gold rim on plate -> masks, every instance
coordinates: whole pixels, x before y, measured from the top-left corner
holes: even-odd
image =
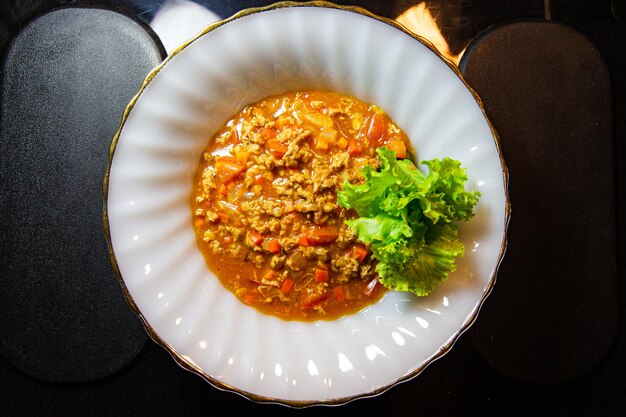
[[[507,243],[507,232],[511,209],[508,190],[509,174],[501,151],[498,134],[486,114],[482,101],[476,92],[468,85],[458,67],[449,59],[440,53],[429,40],[412,32],[394,20],[376,15],[362,7],[354,6],[343,6],[325,1],[296,2],[284,1],[267,6],[245,9],[226,19],[215,22],[207,26],[195,36],[175,48],[162,63],[153,69],[144,80],[138,92],[131,100],[124,110],[119,128],[112,140],[103,181],[103,228],[107,242],[110,259],[125,298],[134,312],[140,319],[149,336],[159,345],[163,347],[182,368],[198,375],[217,389],[232,392],[258,403],[274,403],[296,408],[318,405],[335,406],[344,404],[357,399],[377,396],[397,385],[415,378],[429,365],[449,352],[457,340],[475,321],[482,305],[493,289],[495,284],[498,270],[505,254]],[[184,358],[157,334],[140,311],[127,288],[119,268],[113,248],[109,227],[108,210],[108,195],[110,170],[118,141],[129,114],[140,96],[153,79],[170,60],[199,38],[230,22],[247,16],[277,9],[294,7],[313,7],[335,9],[359,14],[380,21],[405,33],[428,48],[448,65],[475,99],[491,131],[500,160],[503,178],[505,203],[504,224],[504,233],[497,261],[488,285],[481,298],[465,323],[446,344],[425,361],[421,366],[391,383],[375,390],[351,396],[329,400],[309,400],[303,401],[278,399],[254,394],[229,385],[212,377],[197,366]]]

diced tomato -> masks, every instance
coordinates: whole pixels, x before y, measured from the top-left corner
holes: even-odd
[[[284,294],[288,294],[290,292],[294,285],[294,281],[292,279],[288,278],[287,278],[283,281],[282,287],[281,285],[281,290]]]
[[[342,302],[346,300],[346,296],[344,287],[342,286],[338,286],[333,289],[333,293],[337,301]]]
[[[243,165],[234,158],[229,156],[221,156],[216,161],[216,173],[223,183],[227,182],[235,178],[245,170],[245,166]]]
[[[276,274],[274,270],[270,269],[264,274],[263,279],[267,280],[271,280],[274,279]]]
[[[254,244],[258,246],[262,243],[264,239],[262,235],[257,231],[256,230],[252,230],[249,234],[250,238],[253,243]]]
[[[310,243],[308,237],[305,235],[300,235],[299,238],[298,242],[300,246],[306,246],[304,247],[310,246]]]
[[[228,245],[232,244],[233,240],[233,237],[228,235],[223,237],[223,242]]]
[[[270,139],[274,138],[277,134],[277,133],[276,129],[270,128],[268,128],[262,127],[259,132],[262,137],[266,139]]]
[[[336,140],[338,132],[334,129],[330,128],[326,128],[321,130],[319,134],[315,137],[314,142],[314,148],[317,150],[325,151],[329,149],[330,144]]]
[[[316,267],[315,270],[315,280],[318,284],[319,283],[327,282],[329,278],[329,273],[327,269],[319,268],[321,267]]]
[[[407,151],[405,143],[401,140],[390,140],[386,145],[390,150],[396,153],[396,158],[403,159],[407,158],[406,157]]]
[[[361,262],[367,257],[368,253],[367,249],[360,245],[355,245],[354,247],[353,245],[351,252],[351,256]]]
[[[383,142],[384,137],[386,134],[387,127],[385,121],[381,115],[376,114],[372,116],[367,132],[368,139],[369,139],[372,146],[377,147]]]
[[[277,239],[273,238],[269,238],[268,240],[267,238],[267,249],[270,253],[275,254],[279,253],[281,251],[281,247],[280,244]]]
[[[349,154],[353,156],[357,155],[361,153],[361,148],[359,144],[356,140],[352,139],[349,141],[348,150]]]
[[[302,303],[302,308],[304,309],[311,308],[315,306],[320,304],[328,299],[328,294],[326,293],[315,293],[306,297]]]
[[[349,144],[348,140],[344,137],[343,136],[337,141],[337,145],[340,149],[344,150],[347,149]]]
[[[227,223],[229,222],[229,218],[226,214],[222,212],[217,212],[219,220],[223,223]]]
[[[337,239],[339,234],[337,228],[334,226],[323,226],[325,227],[313,226],[307,234],[307,238],[309,242],[309,245],[317,245],[329,243],[333,242]]]
[[[196,218],[194,221],[194,225],[197,227],[199,227],[203,225],[204,224],[204,220],[201,218]]]
[[[329,140],[321,136],[317,136],[319,137],[315,137],[313,146],[315,150],[320,151],[327,151],[329,147]]]
[[[275,158],[280,159],[284,156],[288,149],[285,145],[278,140],[276,139],[271,139],[267,141],[267,147],[269,151]]]

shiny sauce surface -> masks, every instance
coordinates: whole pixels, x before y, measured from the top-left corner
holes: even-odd
[[[267,98],[245,108],[226,123],[209,141],[196,173],[191,203],[197,241],[209,267],[226,287],[244,303],[265,313],[287,320],[331,320],[354,313],[379,300],[385,291],[377,279],[374,261],[367,246],[359,241],[344,221],[356,214],[337,205],[337,192],[345,181],[356,183],[363,181],[360,171],[366,164],[376,168],[375,148],[384,145],[395,151],[398,158],[413,157],[406,134],[378,107],[349,96],[327,91],[300,91]]]

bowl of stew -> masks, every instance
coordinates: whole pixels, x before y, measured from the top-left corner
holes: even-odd
[[[208,27],[175,50],[147,79],[127,108],[112,144],[104,185],[105,199],[104,224],[113,263],[126,298],[152,338],[167,350],[180,365],[217,387],[256,401],[296,406],[340,404],[381,393],[418,375],[429,364],[446,353],[472,322],[495,284],[498,267],[504,255],[509,209],[506,169],[494,131],[477,97],[457,69],[428,43],[396,23],[360,9],[322,2],[286,3],[246,10]],[[338,202],[337,196],[346,182],[361,184],[365,167],[377,168],[379,147],[392,150],[397,160],[412,160],[420,170],[429,171],[420,161],[448,157],[462,162],[467,174],[466,188],[481,193],[470,220],[458,225],[458,237],[465,249],[451,275],[423,296],[382,286],[371,249],[349,226],[358,215]]]

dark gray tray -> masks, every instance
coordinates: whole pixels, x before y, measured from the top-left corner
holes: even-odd
[[[484,359],[504,374],[521,380],[546,383],[573,380],[598,367],[612,347],[619,321],[616,200],[611,84],[604,60],[591,42],[579,32],[567,26],[543,21],[524,21],[495,27],[485,32],[471,43],[460,64],[461,70],[482,99],[487,113],[500,136],[501,147],[510,172],[510,194],[512,213],[508,233],[508,246],[495,288],[471,331],[474,344]]]
[[[102,225],[102,184],[110,143],[118,127],[124,109],[150,70],[163,60],[164,51],[156,37],[135,21],[114,11],[98,8],[63,8],[44,14],[26,26],[13,40],[4,62],[0,136],[0,232],[1,240],[0,275],[3,281],[0,296],[0,351],[14,366],[30,376],[51,381],[88,381],[111,375],[129,363],[146,343],[147,336],[138,319],[128,308],[110,262]]]

